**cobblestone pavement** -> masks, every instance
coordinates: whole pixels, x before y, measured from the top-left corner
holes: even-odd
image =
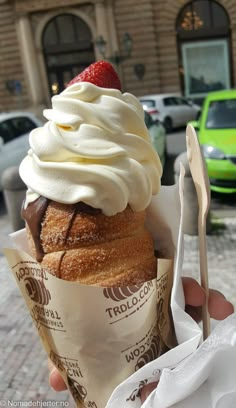
[[[74,405],[66,392],[57,393],[50,389],[48,381],[47,359],[25,306],[13,277],[10,272],[3,254],[0,251],[0,400],[27,401],[67,401],[70,407]],[[220,290],[236,305],[236,281],[235,277],[236,261],[235,243],[236,239],[236,218],[226,218],[214,220],[212,233],[207,237],[209,276],[210,286]],[[198,257],[198,242],[197,237],[185,236],[185,251],[184,274],[199,278]],[[6,215],[3,211],[0,215],[0,239],[1,247],[7,246],[7,236],[11,229]]]
[[[236,281],[235,277],[236,271],[236,218],[225,218],[219,219],[213,219],[213,230],[210,235],[207,235],[207,250],[208,264],[209,286],[212,288],[220,290],[233,304],[236,310]],[[186,235],[184,248],[185,254],[185,258],[183,270],[184,275],[192,276],[199,281],[200,274],[198,256],[198,239],[196,236],[192,237]]]

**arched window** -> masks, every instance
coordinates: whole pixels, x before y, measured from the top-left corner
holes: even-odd
[[[42,39],[44,54],[48,76],[49,85],[51,94],[56,94],[62,91],[70,80],[79,73],[95,59],[91,32],[87,24],[80,18],[71,14],[61,14],[50,20],[45,27]]]
[[[229,31],[229,19],[224,8],[219,4],[214,1],[208,0],[196,0],[189,3],[182,8],[177,19],[177,31],[180,38],[187,38],[214,37],[220,35],[228,35]]]
[[[230,65],[231,65],[230,38],[230,24],[229,17],[223,6],[215,1],[209,0],[193,0],[185,5],[180,11],[176,21],[176,29],[178,45],[180,74],[182,90],[185,95],[196,99],[202,98],[210,91],[221,89],[229,88],[231,84]]]

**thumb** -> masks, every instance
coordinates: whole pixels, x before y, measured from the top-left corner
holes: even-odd
[[[67,389],[66,385],[62,377],[59,372],[56,368],[57,367],[52,367],[50,372],[49,375],[49,383],[52,388],[56,391],[63,391]]]

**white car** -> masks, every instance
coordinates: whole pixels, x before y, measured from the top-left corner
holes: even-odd
[[[148,129],[151,139],[152,144],[159,156],[163,167],[164,167],[166,156],[166,133],[165,129],[161,123],[157,120],[154,120],[150,114],[148,112],[144,111],[145,115],[145,123]]]
[[[3,172],[9,167],[14,166],[18,166],[22,160],[26,155],[29,148],[28,139],[30,131],[35,128],[43,125],[43,122],[39,120],[36,116],[31,113],[27,112],[12,112],[10,113],[0,113],[0,192],[3,189],[1,180]]]
[[[1,180],[4,170],[12,166],[19,166],[19,165],[28,152],[29,146],[28,140],[30,131],[36,127],[43,126],[43,122],[38,119],[35,115],[27,112],[13,112],[11,113],[1,113],[0,116],[0,191],[2,191],[2,185]],[[150,134],[152,143],[159,155],[162,165],[164,165],[166,152],[166,133],[164,128],[158,120],[155,121],[146,111],[145,114],[145,122]]]
[[[196,120],[199,118],[201,107],[197,105],[185,98],[179,95],[175,94],[153,94],[139,97],[140,102],[141,102],[144,109],[151,114],[154,120],[157,119],[162,122],[167,132],[171,132],[173,128],[181,127],[186,125],[188,121],[192,120]]]

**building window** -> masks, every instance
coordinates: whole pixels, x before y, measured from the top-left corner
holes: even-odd
[[[203,41],[183,44],[182,49],[184,74],[185,94],[186,96],[191,98],[200,97],[204,97],[209,92],[229,88],[230,86],[229,64],[228,57],[228,46],[226,40],[213,40],[211,41]]]
[[[48,77],[50,91],[51,95],[57,94],[63,90],[71,79],[78,74],[83,71],[83,69],[92,63],[95,58],[94,53],[94,49],[91,32],[87,24],[80,18],[71,14],[61,14],[49,21],[45,27],[42,38],[44,54]]]
[[[179,63],[180,77],[182,90],[185,96],[200,99],[204,98],[207,92],[214,90],[229,88],[231,84],[231,66],[230,27],[230,23],[228,15],[223,7],[215,1],[207,0],[195,0],[190,2],[181,9],[176,22],[176,28],[178,45]]]
[[[180,38],[185,38],[205,36],[209,36],[214,37],[217,35],[227,35],[229,30],[229,19],[223,7],[214,1],[208,0],[196,0],[187,4],[180,12],[177,21],[177,32]]]

